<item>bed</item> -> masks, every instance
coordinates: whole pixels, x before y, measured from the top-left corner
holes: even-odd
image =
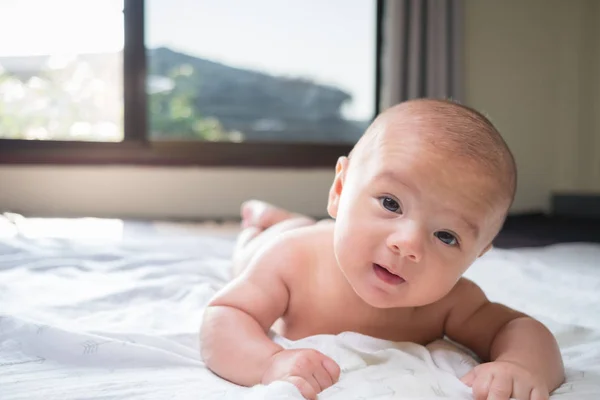
[[[292,385],[281,382],[250,388],[239,387],[217,377],[205,368],[199,355],[198,333],[204,306],[210,298],[227,280],[236,229],[219,225],[163,224],[103,219],[30,219],[14,214],[0,215],[0,399],[295,399],[302,398]],[[512,250],[492,249],[468,271],[467,276],[481,285],[491,299],[522,310],[538,318],[550,328],[558,338],[566,366],[567,381],[551,396],[553,400],[599,400],[600,394],[600,244],[572,243]],[[437,341],[425,347],[407,343],[392,343],[348,332],[338,335],[320,335],[293,342],[273,335],[273,339],[287,347],[313,347],[334,358],[343,367],[340,382],[323,392],[318,399],[472,399],[470,390],[457,379],[477,362],[460,349],[446,341]]]

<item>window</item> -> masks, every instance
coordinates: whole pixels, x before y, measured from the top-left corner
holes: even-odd
[[[146,18],[150,128],[152,137],[236,141],[273,141],[355,143],[373,116],[375,99],[375,2],[362,0],[287,0],[256,0],[249,2],[234,0],[147,0],[146,5]]]
[[[0,138],[18,139],[120,141],[123,137],[123,101],[122,78],[123,62],[122,58],[123,40],[123,1],[106,0],[92,1],[68,0],[45,1],[35,0],[0,0],[0,66]]]
[[[227,0],[65,0],[50,2],[39,0],[0,0],[0,34],[18,39],[0,42],[0,163],[113,163],[275,166],[329,166],[357,140],[376,113],[382,11],[381,0],[335,0],[324,2],[313,0],[257,0],[250,2]]]

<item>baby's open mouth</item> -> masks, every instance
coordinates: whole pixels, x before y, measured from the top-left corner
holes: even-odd
[[[373,263],[373,268],[376,276],[385,282],[392,285],[397,285],[406,281],[403,278],[391,272],[386,268],[378,264]]]

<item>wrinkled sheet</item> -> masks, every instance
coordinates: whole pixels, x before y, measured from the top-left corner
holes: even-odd
[[[302,399],[293,385],[282,382],[250,388],[239,387],[217,377],[205,368],[199,354],[198,332],[204,305],[226,281],[230,266],[229,260],[233,247],[233,235],[185,232],[161,234],[141,230],[117,237],[99,234],[107,230],[86,227],[73,238],[63,234],[83,227],[66,223],[54,228],[48,225],[40,236],[21,228],[17,233],[0,219],[0,399]],[[538,318],[548,326],[558,338],[566,365],[567,381],[553,394],[552,399],[600,400],[600,245],[570,244],[534,249],[506,250],[492,249],[468,271],[467,276],[480,284],[492,300],[505,303]],[[425,347],[408,343],[393,343],[347,332],[339,335],[318,335],[294,342],[274,335],[274,340],[289,348],[306,347],[316,348],[336,360],[342,368],[340,382],[320,394],[319,399],[473,399],[470,390],[458,379],[477,363],[473,358],[448,342],[439,340]],[[62,232],[52,237],[53,229]]]

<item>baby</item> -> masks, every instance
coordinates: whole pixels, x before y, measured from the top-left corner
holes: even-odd
[[[316,334],[338,334],[347,330],[396,342],[407,341],[424,345],[446,336],[472,350],[484,361],[461,379],[472,388],[475,400],[543,400],[564,381],[564,370],[559,350],[553,335],[539,322],[519,312],[489,301],[477,285],[461,276],[473,262],[491,248],[494,237],[499,232],[515,194],[516,168],[512,155],[495,127],[477,111],[448,101],[421,99],[398,104],[378,116],[348,156],[339,158],[328,199],[327,212],[334,219],[318,222],[258,201],[247,201],[242,208],[243,225],[234,257],[236,278],[213,298],[206,310],[201,333],[201,352],[207,366],[218,375],[234,383],[247,386],[281,380],[293,383],[308,400],[339,380],[340,368],[332,359],[313,349],[284,350],[266,335],[270,329],[293,341]]]

